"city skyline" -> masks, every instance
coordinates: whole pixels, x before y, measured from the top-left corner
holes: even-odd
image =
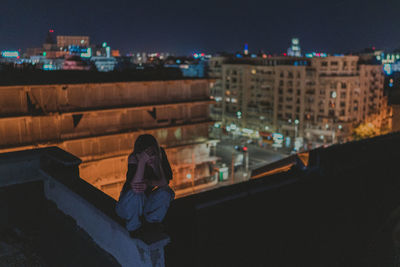
[[[400,37],[392,34],[390,30],[400,27],[400,20],[396,19],[396,11],[400,6],[400,2],[390,1],[371,1],[366,5],[361,5],[360,1],[339,1],[328,3],[319,3],[309,0],[298,3],[290,0],[286,4],[276,3],[258,3],[254,1],[244,3],[236,1],[214,3],[206,1],[200,4],[177,1],[165,3],[143,2],[137,3],[120,1],[111,6],[105,1],[89,1],[77,4],[65,1],[32,3],[26,0],[16,2],[6,0],[1,9],[8,11],[0,17],[0,50],[24,49],[41,45],[45,39],[48,29],[54,29],[57,35],[89,35],[95,43],[108,42],[112,48],[119,49],[124,53],[143,51],[166,51],[178,54],[189,54],[199,51],[214,53],[222,51],[233,52],[242,50],[244,43],[248,43],[250,52],[255,53],[261,50],[267,53],[284,53],[289,46],[291,37],[298,37],[303,51],[322,51],[330,53],[341,52],[352,52],[374,46],[379,49],[393,50],[400,47]]]

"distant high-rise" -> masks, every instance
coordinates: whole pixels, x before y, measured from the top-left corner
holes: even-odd
[[[248,55],[249,51],[248,49],[248,45],[246,42],[244,45],[244,55]]]
[[[292,56],[301,57],[301,49],[299,43],[299,39],[297,38],[292,38],[291,42],[291,46],[288,48],[287,52],[288,56]]]
[[[45,43],[48,44],[55,44],[54,31],[53,29],[50,29],[47,34],[46,36]]]

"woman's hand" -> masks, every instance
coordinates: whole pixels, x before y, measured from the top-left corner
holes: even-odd
[[[137,193],[143,193],[146,189],[147,188],[147,184],[144,182],[139,182],[135,183],[131,183],[131,187],[134,192]]]
[[[147,148],[147,149],[140,153],[136,156],[139,162],[143,163],[144,164],[148,162],[149,160],[154,158],[155,154],[155,152],[153,148],[151,147]]]

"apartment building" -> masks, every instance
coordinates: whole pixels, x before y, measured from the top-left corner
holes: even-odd
[[[210,87],[210,96],[216,101],[210,107],[210,114],[212,119],[216,121],[222,121],[222,101],[224,92],[222,84],[222,67],[227,58],[220,56],[217,57],[212,57],[208,62],[208,76],[214,80],[213,84]]]
[[[264,59],[252,59],[232,61],[222,65],[222,86],[223,90],[222,117],[223,124],[228,126],[233,124],[241,128],[247,128],[261,131],[278,132],[289,138],[302,138],[308,143],[316,145],[350,140],[353,126],[374,117],[374,121],[382,123],[387,115],[387,97],[383,95],[383,86],[384,78],[380,65],[361,64],[358,56],[329,56],[325,57],[304,58],[300,57],[275,57]]]

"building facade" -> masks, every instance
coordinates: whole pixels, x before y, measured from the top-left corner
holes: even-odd
[[[4,152],[51,146],[57,146],[81,158],[83,162],[80,166],[80,174],[85,180],[113,197],[118,198],[121,187],[125,180],[128,155],[132,152],[134,142],[140,134],[149,133],[155,136],[166,151],[173,168],[174,178],[171,185],[179,192],[190,192],[195,188],[207,187],[217,181],[212,173],[213,166],[217,159],[212,153],[217,141],[208,139],[208,129],[211,122],[209,115],[209,86],[210,80],[188,80],[106,83],[37,85],[27,86],[0,86],[0,152]]]
[[[66,36],[60,35],[56,37],[57,39],[57,47],[60,48],[67,48],[70,46],[74,46],[89,47],[90,45],[90,37],[88,36]]]
[[[345,141],[349,140],[354,126],[369,119],[383,122],[388,115],[387,97],[383,95],[383,87],[384,79],[381,66],[360,64],[358,56],[330,56],[312,58],[280,57],[232,62],[222,66],[222,84],[223,92],[222,111],[222,121],[225,126],[231,125],[260,131],[275,132],[281,133],[292,140],[299,139],[302,144],[316,145]]]

